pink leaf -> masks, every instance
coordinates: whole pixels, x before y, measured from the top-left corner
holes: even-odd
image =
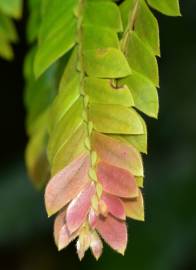
[[[113,249],[122,254],[124,254],[127,244],[127,228],[125,222],[119,220],[110,215],[107,216],[109,217],[104,218],[101,216],[97,219],[96,226],[96,228],[99,233],[102,237]]]
[[[49,217],[61,209],[81,191],[89,181],[88,174],[89,165],[90,163],[88,155],[83,155],[71,163],[53,177],[49,182],[46,188],[45,195],[45,199],[46,209]]]
[[[66,210],[62,210],[57,216],[55,219],[54,226],[54,237],[56,245],[58,246],[59,238],[60,231],[63,226],[64,226],[66,222],[65,223]]]
[[[127,200],[123,199],[122,202],[123,202],[126,214],[129,218],[135,219],[140,221],[144,221],[144,208],[143,197],[141,192],[139,189],[139,196],[137,198],[133,199],[129,199]]]
[[[76,198],[72,200],[67,209],[67,213],[66,218],[68,228],[70,233],[71,233],[78,229],[84,221],[87,216],[88,213],[91,205],[91,199],[95,192],[95,188],[94,183],[89,183],[85,188],[84,190],[80,192]]]
[[[80,233],[78,240],[76,244],[77,252],[79,259],[82,260],[84,256],[86,251],[87,251],[90,246],[91,236],[91,234],[88,228],[89,227],[83,227]]]
[[[99,180],[102,184],[103,186],[103,190],[108,193],[121,197],[128,198],[133,198],[138,196],[138,190],[134,176],[129,172],[128,171],[109,164],[101,161],[97,166],[97,175]]]
[[[71,235],[70,234],[68,230],[67,226],[65,222],[66,212],[66,210],[62,210],[57,216],[54,223],[54,234],[55,242],[57,246],[59,251],[66,247],[68,244],[78,236],[78,231]]]
[[[97,216],[93,208],[91,208],[89,212],[88,220],[90,225],[92,229],[94,229],[96,224]]]
[[[68,245],[71,241],[70,237],[71,239],[71,237],[69,233],[68,229],[66,225],[63,225],[63,226],[59,232],[58,246],[57,246],[59,251],[67,247]]]
[[[97,233],[94,230],[91,234],[91,238],[90,247],[93,254],[97,261],[99,259],[102,253],[103,247],[102,241],[101,240]]]
[[[140,154],[134,147],[129,144],[120,141],[110,137],[111,136],[104,135],[97,132],[94,132],[92,137],[94,150],[96,151],[101,160],[103,160],[113,165],[130,171],[133,175],[138,176],[143,176],[143,168],[142,159]]]
[[[108,211],[114,216],[120,219],[124,220],[126,217],[122,201],[117,197],[115,196],[104,193],[102,196],[102,199],[106,204],[108,208]]]

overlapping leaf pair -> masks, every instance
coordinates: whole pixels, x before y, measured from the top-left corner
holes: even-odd
[[[158,70],[156,56],[160,56],[158,23],[147,4],[168,15],[179,15],[179,6],[177,0],[163,0],[158,2],[153,0],[125,0],[119,6],[115,1],[91,0],[41,1],[32,1],[29,41],[34,41],[38,37],[37,53],[31,52],[28,56],[25,67],[26,81],[27,79],[26,104],[29,112],[27,122],[30,141],[27,150],[27,162],[30,173],[38,185],[49,180],[45,193],[46,208],[49,216],[57,214],[54,226],[54,237],[59,250],[63,249],[73,240],[77,237],[77,251],[81,260],[87,249],[91,248],[93,255],[98,259],[103,251],[102,238],[117,252],[124,254],[127,244],[127,237],[126,216],[138,220],[144,220],[144,208],[141,190],[144,176],[142,160],[140,152],[147,153],[147,132],[145,123],[137,111],[138,110],[156,119],[158,112],[158,97],[156,89],[159,85]],[[55,92],[63,66],[64,71],[60,80],[58,93]],[[32,79],[33,65],[36,78]],[[38,15],[38,7],[42,6]]]

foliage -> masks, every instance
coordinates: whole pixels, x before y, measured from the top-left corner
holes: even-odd
[[[16,30],[16,29],[11,18],[18,19],[21,17],[22,11],[22,0],[0,0],[0,57],[1,57],[7,60],[12,60],[13,58],[13,51],[11,46],[10,43],[16,43],[18,40],[18,36]]]
[[[180,16],[178,0],[163,0],[158,2],[154,0],[125,0],[120,4],[110,0],[69,0],[65,1],[31,0],[29,4],[30,16],[28,25],[27,36],[32,48],[26,58],[24,70],[26,83],[25,100],[27,111],[27,131],[30,139],[26,151],[26,159],[29,172],[35,184],[39,187],[47,185],[45,191],[45,199],[46,209],[49,216],[57,214],[54,225],[54,233],[55,241],[59,250],[63,249],[73,240],[77,238],[77,252],[81,260],[89,247],[97,260],[101,256],[103,246],[101,238],[119,253],[124,254],[127,244],[127,229],[125,221],[127,217],[138,220],[144,220],[144,206],[142,192],[144,172],[141,153],[147,153],[147,129],[145,123],[138,111],[157,119],[159,109],[157,89],[159,82],[158,68],[156,56],[160,56],[159,33],[158,23],[149,6],[167,15]]]

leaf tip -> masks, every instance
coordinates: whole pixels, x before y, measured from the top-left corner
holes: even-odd
[[[116,251],[119,253],[123,256],[125,255],[126,247],[121,247],[123,248],[120,248]]]

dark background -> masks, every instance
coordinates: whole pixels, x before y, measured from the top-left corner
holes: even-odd
[[[52,221],[48,220],[44,209],[43,196],[35,190],[28,179],[25,170],[23,156],[25,145],[27,140],[24,127],[23,89],[24,85],[22,77],[22,64],[26,49],[24,25],[25,21],[17,23],[21,41],[15,48],[16,58],[11,64],[0,59],[0,115],[1,119],[0,124],[0,233],[0,268],[7,270],[57,270],[61,269],[86,270],[90,269],[97,270],[111,269],[157,270],[196,270],[196,264],[196,115],[196,0],[182,1],[182,18],[171,18],[159,15],[161,34],[162,60],[159,60],[161,85],[160,93],[160,113],[158,121],[148,119],[149,135],[149,157],[144,157],[146,175],[144,192],[146,213],[146,219],[145,223],[129,221],[129,244],[124,258],[105,247],[104,254],[98,263],[88,254],[81,264],[76,255],[74,244],[59,254],[54,244],[52,234]]]

